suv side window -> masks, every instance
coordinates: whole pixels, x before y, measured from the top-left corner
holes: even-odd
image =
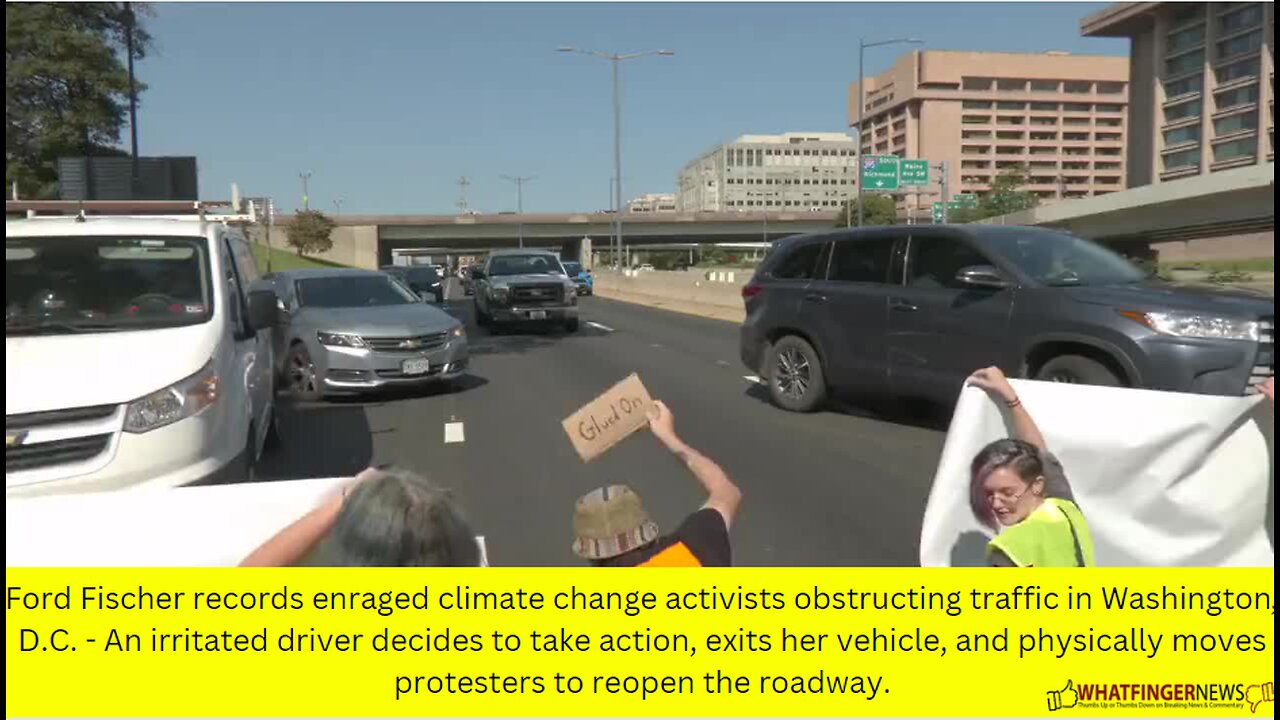
[[[838,282],[887,284],[889,280],[895,242],[895,238],[890,236],[883,236],[863,239],[846,239],[835,241],[828,279]]]
[[[771,273],[773,279],[788,280],[812,279],[826,244],[821,242],[811,242],[799,246],[793,249],[784,257],[780,261]]]
[[[955,280],[958,272],[967,267],[979,265],[992,265],[991,261],[966,243],[954,238],[925,235],[913,235],[911,239],[907,277],[907,287],[926,289],[967,289]]]

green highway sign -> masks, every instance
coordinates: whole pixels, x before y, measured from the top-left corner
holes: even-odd
[[[943,212],[943,202],[934,201],[932,205],[932,215],[934,223],[940,223],[944,221]],[[969,208],[974,206],[964,204],[957,199],[964,196],[958,196],[956,200],[949,201],[946,205],[948,213]]]
[[[929,172],[930,164],[928,160],[902,160],[899,165],[900,169],[899,178],[901,186],[923,186],[929,184]]]
[[[900,186],[899,172],[900,162],[896,156],[868,156],[863,159],[861,177],[862,186],[864,190],[874,190],[889,191],[898,190]]]
[[[957,204],[961,207],[974,208],[978,206],[978,197],[974,194],[962,193],[957,195],[953,198],[953,202]]]

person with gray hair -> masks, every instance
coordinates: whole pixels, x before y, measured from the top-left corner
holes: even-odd
[[[282,530],[245,558],[240,566],[279,567],[302,565],[328,567],[475,567],[481,564],[480,552],[475,535],[448,492],[416,474],[402,469],[382,467],[366,469],[304,516]]]

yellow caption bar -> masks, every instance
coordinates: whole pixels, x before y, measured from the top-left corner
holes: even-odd
[[[451,570],[7,569],[7,716],[643,716],[972,716],[1135,717],[1272,715],[1274,655],[1273,569],[1228,570],[608,569]]]

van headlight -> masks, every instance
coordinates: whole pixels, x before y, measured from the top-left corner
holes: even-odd
[[[145,433],[196,415],[215,403],[219,395],[219,378],[211,361],[199,372],[170,386],[152,393],[129,404],[126,411],[124,431],[136,434]]]
[[[456,339],[465,338],[466,336],[465,327],[461,324],[455,327],[454,327],[450,334],[451,337]]]
[[[1260,341],[1260,327],[1257,321],[1182,313],[1121,311],[1122,315],[1160,334],[1185,338]]]
[[[343,333],[317,332],[317,339],[323,346],[331,347],[364,348],[366,346],[362,338],[358,335]]]
[[[489,295],[492,300],[503,305],[508,302],[510,294],[508,288],[504,287],[493,287],[491,286],[489,290]]]

